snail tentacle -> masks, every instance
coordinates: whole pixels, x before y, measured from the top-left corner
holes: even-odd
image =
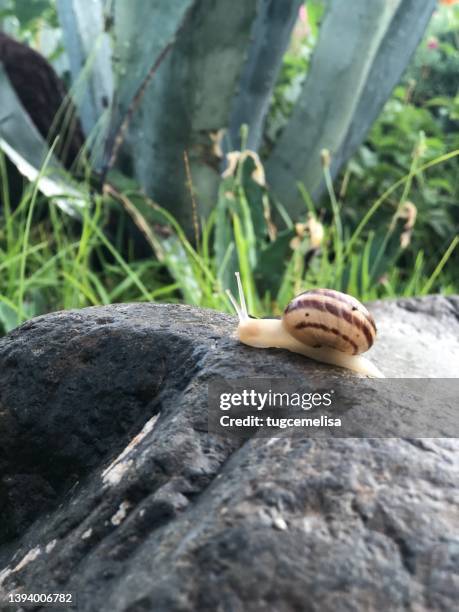
[[[226,292],[238,316],[240,322],[250,320],[247,309],[245,297],[239,272],[235,272],[238,288],[240,304],[237,301],[229,289]]]

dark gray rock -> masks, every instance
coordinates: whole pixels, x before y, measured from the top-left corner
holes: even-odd
[[[454,439],[332,439],[252,438],[248,440],[210,435],[207,430],[207,384],[216,377],[308,377],[312,380],[336,380],[353,375],[282,351],[261,351],[239,345],[231,336],[235,318],[189,307],[136,304],[52,314],[32,320],[0,341],[0,598],[11,592],[76,592],[79,611],[111,612],[215,610],[270,610],[281,611],[453,610],[459,598],[458,440]],[[459,299],[436,297],[372,304],[381,335],[372,352],[377,365],[391,376],[457,376],[459,359]]]

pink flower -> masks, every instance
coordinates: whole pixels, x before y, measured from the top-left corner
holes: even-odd
[[[437,38],[436,37],[432,37],[428,40],[427,45],[428,49],[432,49],[432,50],[440,48],[439,47],[439,43]]]
[[[299,18],[302,22],[307,23],[308,19],[307,10],[306,6],[304,4],[300,7],[299,12]]]

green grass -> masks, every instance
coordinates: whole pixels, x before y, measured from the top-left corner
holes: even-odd
[[[455,151],[421,166],[414,164],[409,174],[398,181],[375,201],[354,229],[343,226],[341,216],[344,203],[337,200],[326,165],[324,169],[331,207],[323,221],[323,238],[319,249],[312,249],[311,237],[298,231],[281,206],[272,202],[266,189],[252,181],[253,161],[249,158],[240,164],[235,174],[222,182],[217,204],[209,218],[200,224],[198,244],[192,244],[179,224],[168,212],[135,191],[119,192],[113,188],[87,202],[79,223],[60,210],[52,200],[47,200],[40,195],[37,182],[29,186],[14,212],[11,207],[4,161],[0,156],[1,197],[3,203],[3,215],[0,226],[0,331],[6,332],[33,316],[51,311],[130,301],[179,301],[198,306],[233,312],[225,289],[234,290],[234,271],[240,270],[249,310],[255,316],[278,314],[295,294],[302,290],[322,286],[344,291],[364,300],[402,296],[424,295],[431,292],[451,293],[459,291],[457,274],[448,265],[459,240],[457,235],[434,260],[420,250],[411,262],[400,245],[401,228],[395,223],[393,208],[389,208],[384,230],[371,226],[375,213],[384,207],[390,196],[400,190],[400,199],[408,198],[411,183],[416,175],[459,154]],[[115,205],[130,216],[151,245],[151,257],[137,261],[113,239],[109,239],[105,230],[108,215]],[[304,188],[305,214],[319,221],[318,214]],[[267,220],[271,215],[282,229],[277,229]],[[158,221],[169,229],[166,233],[158,230]]]
[[[128,263],[108,239],[103,230],[105,220],[103,197],[97,197],[84,210],[80,223],[63,212],[51,201],[47,201],[40,195],[36,184],[29,186],[18,207],[12,213],[6,187],[7,182],[3,171],[2,180],[4,209],[0,230],[0,330],[9,331],[22,322],[36,315],[51,311],[111,303],[119,301],[153,301],[165,291],[173,294],[174,288],[159,281],[160,264],[153,259]]]

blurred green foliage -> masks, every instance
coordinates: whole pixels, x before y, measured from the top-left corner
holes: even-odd
[[[415,85],[413,89],[411,99],[414,104],[421,105],[438,96],[443,96],[453,98],[457,97],[459,85],[459,55],[458,51],[459,45],[459,5],[443,6],[435,12],[423,42],[412,61],[405,77],[405,84],[414,81]]]
[[[419,48],[401,84],[395,90],[364,144],[340,178],[340,184],[346,201],[347,221],[354,224],[376,195],[413,168],[459,148],[459,6],[442,7],[434,14],[427,34]],[[414,177],[411,182],[409,192],[389,199],[387,206],[394,211],[401,205],[400,197],[408,199],[416,206],[417,214],[409,245],[405,249],[401,263],[409,269],[420,250],[424,251],[428,260],[433,263],[448,241],[452,240],[459,232],[459,165],[457,157]],[[452,267],[459,267],[459,254],[452,259]],[[384,223],[379,215],[375,217],[375,228]]]
[[[0,0],[0,24],[6,25],[7,30],[21,40],[31,41],[36,34],[45,26],[52,28],[58,27],[57,17],[54,0]]]

